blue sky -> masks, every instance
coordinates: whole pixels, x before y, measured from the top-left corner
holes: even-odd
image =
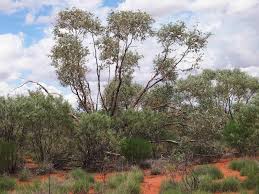
[[[101,20],[105,19],[110,10],[142,10],[148,12],[155,18],[157,27],[164,23],[173,22],[180,20],[184,20],[189,26],[198,25],[201,30],[213,32],[213,36],[209,40],[208,48],[205,53],[204,59],[201,65],[201,69],[208,68],[216,69],[219,68],[239,68],[254,76],[259,76],[259,18],[259,0],[253,0],[180,0],[115,0],[0,0],[0,94],[4,95],[12,93],[14,88],[24,81],[31,79],[43,83],[52,90],[59,92],[72,102],[76,102],[68,89],[62,88],[56,78],[55,71],[50,65],[49,52],[54,43],[51,33],[56,14],[61,10],[67,7],[76,7],[90,11],[97,15]],[[140,62],[142,69],[136,75],[136,81],[145,82],[145,79],[150,76],[153,57],[150,53],[156,53],[157,49],[152,39],[144,43],[139,50],[146,58]],[[30,89],[34,86],[26,86],[23,91]],[[88,75],[91,79],[94,75]],[[95,85],[94,78],[92,84]]]

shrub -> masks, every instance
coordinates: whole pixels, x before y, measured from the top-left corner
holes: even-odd
[[[148,161],[141,161],[139,164],[139,166],[140,168],[145,170],[146,169],[150,169],[151,167],[151,163]]]
[[[259,194],[259,185],[256,186],[255,194]]]
[[[17,156],[16,147],[15,143],[9,142],[4,141],[0,139],[0,173],[7,172],[13,172],[16,168],[16,164]]]
[[[15,179],[5,176],[1,177],[0,178],[0,191],[6,191],[14,189],[16,185],[16,183]]]
[[[70,173],[71,177],[74,179],[78,180],[86,178],[87,175],[85,171],[80,168],[79,168],[72,170]]]
[[[136,111],[131,109],[129,109],[120,113],[113,121],[113,127],[121,136],[129,138],[132,137],[140,137],[144,139],[152,140],[156,140],[164,138],[169,138],[166,136],[167,132],[167,131],[165,127],[165,123],[171,121],[168,121],[168,118],[166,114],[153,111],[149,110]]]
[[[239,173],[243,176],[252,176],[256,175],[259,171],[259,163],[257,161],[251,160],[234,160],[233,162],[232,160],[229,166],[232,170],[237,170],[241,172]]]
[[[83,113],[80,119],[78,130],[76,137],[77,143],[77,149],[79,153],[79,159],[82,164],[84,168],[92,169],[96,169],[101,168],[100,164],[104,161],[106,151],[113,151],[114,147],[116,144],[115,137],[110,128],[111,122],[111,118],[107,115],[99,113],[93,113],[89,114]]]
[[[161,169],[157,167],[155,167],[151,169],[151,175],[160,175],[161,173]]]
[[[119,185],[124,181],[125,181],[127,177],[126,174],[123,173],[123,174],[114,175],[109,178],[107,183],[109,188],[113,189],[117,187]]]
[[[179,185],[177,183],[170,181],[165,181],[163,182],[162,183],[160,189],[160,194],[184,194],[181,190]]]
[[[53,165],[49,163],[44,162],[40,164],[36,170],[36,174],[39,175],[43,175],[53,172],[54,168],[53,170]]]
[[[204,166],[200,166],[196,168],[192,171],[192,175],[193,174],[197,176],[204,176],[206,175],[210,177],[214,180],[215,179],[220,179],[224,177],[223,173],[216,167],[211,165],[202,165]]]
[[[88,175],[85,171],[79,168],[78,169],[74,169],[74,170],[70,172],[70,177],[71,175],[72,180],[69,180],[73,182],[72,187],[72,191],[75,193],[87,193],[90,187],[94,182],[94,178],[93,177]]]
[[[30,179],[31,175],[31,173],[29,169],[26,168],[22,169],[19,173],[19,180],[22,181],[28,181],[26,180]]]
[[[88,193],[90,187],[90,183],[87,181],[85,180],[87,179],[83,180],[79,179],[81,180],[76,180],[73,185],[71,191],[76,194],[83,193]]]
[[[233,177],[229,177],[227,178],[222,181],[221,190],[223,192],[237,192],[240,188],[240,181],[237,179]]]
[[[218,181],[208,179],[201,182],[200,188],[205,191],[212,192],[235,192],[239,190],[240,188],[240,181],[237,179],[232,177],[228,177],[228,178]]]
[[[242,187],[250,190],[251,189],[255,189],[258,184],[259,186],[259,173],[258,175],[250,176],[245,180],[242,182]]]
[[[144,139],[140,138],[130,138],[132,139],[127,139],[122,142],[121,145],[121,151],[122,153],[128,161],[132,162],[136,162],[138,163],[143,160],[146,159],[151,156],[152,149],[151,144],[151,143]]]
[[[140,192],[140,184],[143,180],[143,174],[138,168],[134,168],[129,172],[124,174],[116,175],[110,178],[112,180],[108,180],[108,185],[112,190],[113,191],[109,193],[116,194],[122,194],[120,193],[129,194],[139,194]]]

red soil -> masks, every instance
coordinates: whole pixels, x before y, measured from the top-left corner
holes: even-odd
[[[242,181],[243,181],[247,178],[245,176],[241,176],[239,171],[235,171],[230,169],[229,166],[230,161],[234,160],[233,159],[229,160],[231,159],[224,159],[226,160],[222,160],[214,164],[219,170],[221,170],[224,175],[224,177],[235,177]]]
[[[160,186],[162,182],[166,180],[168,177],[165,175],[150,175],[150,172],[146,171],[144,174],[144,180],[142,184],[141,185],[142,194],[158,194],[160,190]]]
[[[172,177],[177,182],[181,180],[183,176],[183,172],[177,172],[171,176],[168,175],[170,174],[164,175],[150,175],[150,171],[144,171],[144,180],[142,184],[141,185],[141,193],[144,194],[159,194],[160,189],[162,181],[168,180]],[[242,181],[246,179],[246,177],[244,176],[240,176],[240,174],[238,171],[234,171],[228,168],[229,162],[235,159],[223,159],[225,160],[220,160],[219,162],[212,164],[214,165],[220,170],[221,170],[224,175],[224,177],[235,177]],[[101,173],[97,173],[94,177],[96,181],[101,182],[102,182],[106,181],[108,177],[115,174],[116,173],[109,173],[105,174]],[[67,176],[67,172],[63,171],[60,171],[53,173],[49,176],[57,178],[58,180],[63,181],[65,180]],[[49,180],[48,179],[49,175],[45,175],[43,176],[39,176],[38,178],[43,181]],[[93,187],[89,192],[89,194],[94,194],[94,192]],[[32,165],[29,167],[35,167],[32,162],[30,165]],[[20,182],[21,184],[25,183],[25,184],[29,182]],[[237,194],[235,193],[228,193],[231,194]],[[214,193],[217,194],[221,194],[219,193]]]

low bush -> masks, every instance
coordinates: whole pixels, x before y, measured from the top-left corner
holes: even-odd
[[[132,138],[124,140],[121,144],[121,151],[123,155],[127,160],[131,162],[135,162],[139,163],[139,162],[144,160],[151,156],[152,150],[152,148],[151,143],[144,139],[140,138]]]
[[[122,194],[120,193],[127,194],[139,194],[140,192],[140,184],[143,180],[143,173],[137,168],[133,168],[130,172],[123,174],[116,175],[112,177],[108,180],[108,185],[109,189],[113,189],[108,193],[112,194]]]
[[[15,143],[9,142],[4,141],[0,139],[0,173],[9,172],[14,172],[16,170],[17,164],[17,154],[16,147]]]
[[[94,178],[86,173],[83,169],[77,168],[79,169],[73,169],[75,170],[71,171],[70,176],[72,178],[71,182],[73,183],[71,187],[72,187],[71,190],[73,193],[87,193],[90,187],[94,182]]]
[[[119,185],[124,181],[125,181],[127,177],[125,173],[121,173],[123,174],[114,175],[109,178],[107,182],[109,188],[113,189],[117,187]]]
[[[256,186],[255,194],[259,194],[259,185]]]
[[[259,174],[254,176],[249,176],[247,179],[242,182],[242,187],[246,189],[255,189],[258,184],[259,186]]]
[[[229,167],[230,169],[240,171],[240,174],[243,176],[252,176],[258,173],[259,171],[259,163],[257,161],[251,160],[233,160],[235,161],[231,161]]]
[[[79,168],[78,168],[76,169],[75,169],[70,172],[70,176],[74,179],[79,180],[80,179],[84,179],[85,178],[87,174],[86,173],[83,169]]]
[[[1,177],[0,178],[0,192],[2,191],[6,191],[14,189],[16,185],[16,183],[15,179],[5,176]]]
[[[151,175],[160,175],[162,173],[160,168],[156,167],[155,167],[151,169]]]
[[[53,172],[54,169],[53,168],[52,164],[44,162],[45,163],[41,163],[36,170],[36,174],[39,175],[43,175]]]
[[[30,179],[31,177],[31,173],[29,169],[25,168],[20,171],[18,177],[19,175],[19,180],[22,181],[26,181]]]
[[[192,171],[192,174],[196,176],[206,176],[206,175],[210,177],[214,180],[215,179],[220,179],[224,177],[223,173],[216,167],[211,165],[202,165],[204,166],[200,166],[196,168]]]
[[[145,170],[146,169],[150,169],[151,167],[151,163],[148,161],[141,161],[139,165],[140,168]]]
[[[229,177],[225,179],[224,179],[221,184],[221,191],[224,192],[237,192],[240,188],[240,181],[237,179],[233,177]]]
[[[233,177],[228,177],[228,178],[218,181],[211,181],[203,182],[201,188],[201,189],[210,192],[235,192],[239,190],[240,188],[240,181],[237,179]]]

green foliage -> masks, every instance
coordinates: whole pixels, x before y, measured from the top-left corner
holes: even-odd
[[[255,194],[259,194],[259,186],[257,185],[256,187]]]
[[[253,160],[243,160],[239,159],[241,160],[235,160],[231,161],[229,166],[232,170],[236,170],[240,171],[241,175],[244,176],[254,175],[259,172],[259,165],[257,161]]]
[[[201,186],[202,190],[208,191],[211,192],[235,192],[239,190],[240,188],[240,181],[237,179],[233,177],[228,177],[228,178],[218,181],[211,181],[207,180],[207,181],[201,183]]]
[[[19,180],[22,181],[26,181],[30,179],[31,177],[31,173],[29,169],[25,168],[23,168],[19,173],[18,177],[19,175]]]
[[[115,177],[112,178],[112,181],[108,181],[108,185],[112,191],[107,193],[114,194],[119,194],[123,193],[128,194],[140,194],[140,184],[143,180],[143,174],[139,169],[135,168],[134,167],[131,171],[125,174],[121,175],[115,175]],[[116,176],[120,176],[117,179]]]
[[[117,186],[121,184],[121,183],[127,179],[127,175],[124,173],[116,175],[110,177],[107,182],[108,187],[112,189],[116,188]]]
[[[0,191],[6,191],[14,189],[16,185],[16,183],[15,179],[5,176],[0,176]]]
[[[223,192],[237,192],[240,188],[240,181],[237,179],[233,177],[229,177],[227,178],[222,181],[221,190]]]
[[[11,142],[6,142],[0,139],[0,173],[7,172],[12,172],[14,171],[16,167],[17,157],[17,152],[15,143]]]
[[[151,175],[160,175],[162,173],[160,168],[156,167],[155,167],[151,169]]]
[[[152,150],[151,143],[144,139],[140,138],[132,138],[128,139],[125,139],[121,144],[121,151],[123,155],[124,156],[125,156],[128,161],[135,162],[139,162],[146,159],[151,156]]]
[[[90,183],[94,183],[94,178],[86,173],[83,169],[79,168],[75,169],[70,172],[71,177],[76,180],[81,180],[85,179]]]
[[[257,175],[252,175],[248,176],[248,178],[243,181],[241,185],[242,185],[242,187],[249,190],[254,189],[259,185],[259,174],[257,171]]]
[[[87,193],[90,188],[91,184],[92,186],[94,182],[94,178],[86,173],[85,171],[79,168],[78,169],[74,169],[70,174],[72,178],[72,186],[71,191],[74,193]]]
[[[223,178],[224,176],[222,172],[216,167],[211,165],[204,165],[200,166],[196,168],[192,171],[192,174],[196,176],[209,176],[212,180],[219,179]]]
[[[241,125],[234,121],[230,121],[225,127],[223,133],[226,141],[231,147],[235,148],[239,151],[242,152],[246,150],[244,149],[247,149],[249,138],[252,134],[253,133],[250,129],[244,128]]]
[[[165,114],[161,113],[154,112],[149,110],[137,111],[131,109],[121,112],[113,121],[113,127],[121,136],[129,138],[139,137],[150,140],[158,140],[164,137],[165,138],[167,133],[166,126],[165,128],[165,123],[169,122],[168,119]]]
[[[181,191],[180,186],[180,185],[174,182],[168,181],[163,181],[160,188],[160,194],[185,194],[185,193]]]
[[[89,168],[97,168],[98,162],[103,161],[105,157],[105,151],[112,151],[116,145],[115,137],[111,129],[111,118],[105,114],[97,113],[93,113],[91,114],[82,114],[80,120],[76,137],[77,148],[80,155],[79,159],[84,167]]]
[[[98,89],[97,98],[101,100],[97,102],[97,108],[100,104],[106,112],[113,116],[123,108],[134,108],[140,105],[147,91],[154,86],[167,81],[174,81],[176,78],[176,67],[182,63],[186,57],[191,60],[190,68],[185,69],[189,70],[197,66],[202,57],[202,50],[206,47],[208,38],[210,34],[204,33],[197,29],[188,29],[186,25],[182,22],[165,24],[156,32],[152,29],[154,23],[154,19],[148,13],[140,11],[113,11],[108,15],[106,25],[102,25],[99,19],[95,17],[92,13],[78,9],[72,8],[59,12],[54,30],[54,36],[56,41],[51,53],[52,65],[56,68],[56,72],[59,80],[63,86],[69,86],[78,99],[79,105],[86,112],[90,113],[95,111],[95,106],[91,96],[91,88],[89,84],[89,77],[86,75],[90,68],[87,58],[90,54],[93,54],[95,58],[96,72],[98,84]],[[154,72],[151,80],[138,92],[133,78],[135,67],[138,67],[139,61],[143,56],[131,48],[132,44],[137,47],[150,36],[156,36],[158,48],[162,49],[154,58]],[[108,83],[105,98],[101,93],[101,71],[109,74]],[[93,53],[90,52],[90,44],[86,44],[87,37],[91,39],[91,46],[94,45]],[[131,81],[129,85],[125,87],[124,83],[127,82],[129,77]],[[178,52],[172,48],[177,48]]]

